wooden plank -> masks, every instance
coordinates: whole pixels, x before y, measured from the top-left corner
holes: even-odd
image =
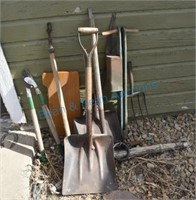
[[[134,79],[136,82],[145,81],[157,80],[164,79],[176,78],[192,76],[195,75],[195,63],[193,62],[181,62],[179,63],[168,64],[158,65],[154,65],[138,67],[133,66],[133,71]]]
[[[48,59],[35,60],[31,61],[22,62],[10,63],[10,68],[14,79],[17,79],[22,77],[21,74],[22,71],[27,68],[30,69],[31,72],[34,77],[38,77],[42,75],[43,72],[50,72],[52,71],[50,61],[48,56]],[[81,55],[79,56],[62,57],[58,57],[56,58],[59,72],[60,71],[67,71],[71,70],[75,71],[84,72],[85,67],[84,65],[83,56]]]
[[[153,65],[164,64],[185,62],[194,61],[195,47],[190,47],[192,46],[188,47],[184,47],[168,48],[158,49],[135,51],[129,51],[128,54],[128,58],[129,62],[130,60],[132,61],[134,66],[142,66]]]
[[[135,84],[135,89],[137,90],[146,92],[146,95],[159,94],[165,94],[179,92],[187,91],[196,89],[195,88],[195,78],[193,75],[192,77],[178,78],[169,79],[161,80],[154,80],[147,82],[140,82]]]
[[[24,114],[22,111],[22,109],[18,99],[13,81],[8,64],[1,46],[0,44],[0,78],[1,82],[0,87],[0,94],[2,98],[4,104],[10,116],[11,120],[15,123],[26,123],[26,119]]]
[[[43,18],[31,20],[4,22],[1,23],[1,37],[2,43],[38,40],[45,39],[47,38],[46,29],[46,24],[49,20],[53,25],[53,31],[54,29],[53,37],[58,37],[77,36],[77,28],[81,26],[88,26],[88,20],[87,16],[82,15],[76,16],[59,17],[47,18]],[[125,26],[131,28],[137,28],[142,31],[147,30],[169,29],[180,28],[188,28],[195,27],[195,23],[194,19],[195,15],[195,9],[181,9],[179,10],[161,10],[148,12],[148,11],[137,12],[119,13],[116,22],[118,26]],[[108,29],[109,22],[112,14],[101,14],[96,16],[96,26],[101,30],[99,31],[104,31]]]
[[[148,49],[170,47],[186,46],[190,46],[194,44],[195,40],[195,28],[185,28],[181,29],[177,29],[163,30],[143,31],[138,32],[140,33],[131,34],[127,33],[127,42],[128,50],[133,50],[140,49],[138,50]]]
[[[49,57],[48,48],[48,41],[46,40],[42,40],[38,41],[20,43],[11,43],[3,45],[4,50],[7,58],[10,62],[16,62],[32,60],[40,59],[44,59]],[[73,37],[59,39],[55,39],[54,38],[53,43],[55,50],[55,55],[58,57],[64,56],[68,56],[81,55],[82,53],[81,47],[79,45],[77,37]],[[86,40],[85,41],[89,40],[89,36]]]
[[[166,80],[162,80],[156,81],[152,80],[147,82],[140,82],[135,85],[135,90],[138,91],[142,91],[146,93],[147,97],[153,95],[162,94],[166,94],[179,92],[183,92],[193,90],[195,89],[195,78],[193,77],[185,77],[187,78],[172,79]],[[28,103],[25,96],[22,85],[20,84],[21,80],[18,80],[16,85],[20,95],[22,104],[24,109],[27,109],[28,107]],[[108,94],[104,93],[104,96],[108,97],[106,98],[108,99],[113,98],[111,99],[115,100],[118,98],[117,97],[114,93],[112,97],[111,96],[111,94]],[[44,96],[47,102],[47,91],[44,89],[43,91],[43,86],[39,85],[39,86],[44,94]],[[82,102],[85,97],[85,90],[83,89],[81,89],[81,100]],[[36,100],[35,101],[35,105],[39,107],[39,102]],[[128,88],[129,93],[130,92],[130,88]],[[34,96],[35,99],[37,99],[37,98],[38,97]]]
[[[169,66],[174,64],[172,71],[175,72],[175,64],[178,65],[182,70],[183,66],[180,62],[194,62],[195,58],[195,51],[194,47],[180,47],[176,48],[170,48],[158,49],[138,51],[128,51],[128,60],[133,62],[134,70],[139,67],[152,66],[151,72],[153,72],[153,66],[162,65],[162,72],[165,64],[167,69],[171,67]],[[51,68],[50,64],[49,59],[44,59],[25,62],[10,63],[9,65],[12,75],[14,79],[21,78],[21,73],[24,68],[29,68],[34,76],[40,76],[44,72],[50,72]],[[84,63],[82,55],[81,56],[63,57],[57,57],[58,70],[77,70],[80,72],[84,72]],[[99,54],[100,65],[101,69],[104,64],[104,58],[103,54]],[[163,74],[169,72],[166,70]],[[162,76],[160,72],[159,77]],[[169,64],[168,68],[166,64]],[[145,75],[143,73],[143,79]],[[188,74],[188,69],[187,72]]]
[[[157,48],[173,47],[184,46],[189,46],[194,45],[195,39],[195,29],[191,28],[190,29],[186,29],[154,31],[144,31],[137,34],[128,34],[128,50],[137,50],[137,49],[141,50]],[[28,42],[14,43],[10,43],[3,45],[4,50],[7,58],[9,62],[16,62],[48,58],[48,47],[47,40],[42,40],[38,41]],[[81,55],[81,49],[79,45],[77,36],[74,37],[62,38],[56,39],[53,41],[55,48],[55,52],[56,56],[65,56]],[[103,53],[105,50],[105,38],[100,37],[99,41],[98,46],[99,53]],[[88,42],[89,44],[89,37],[84,37],[83,40],[84,46],[89,47]]]
[[[179,92],[191,91],[195,89],[195,78],[193,75],[192,77],[176,78],[171,79],[155,80],[152,79],[152,80],[144,82],[137,82],[135,85],[135,91],[140,91],[145,92],[147,96],[162,94],[167,94]],[[110,99],[117,100],[118,97],[116,93],[110,94],[107,91],[107,94],[104,90],[104,93],[103,93],[106,98],[106,99]],[[81,92],[81,94],[80,95],[83,100],[85,97],[85,91],[82,87]],[[128,93],[132,92],[131,91],[131,89],[128,83]]]
[[[194,46],[189,46],[187,47],[178,47],[172,48],[154,49],[146,50],[128,51],[128,60],[132,60],[134,65],[137,66],[147,65],[158,64],[163,64],[177,62],[183,62],[194,61],[195,57],[195,51]],[[70,56],[68,57],[66,56],[57,58],[57,62],[59,63],[59,66],[73,66],[74,67],[76,63],[81,66],[81,63],[83,63],[83,59],[81,54],[81,56],[74,57],[76,56]],[[103,59],[103,54],[99,54],[100,59]],[[12,58],[11,58],[7,60],[9,61],[7,62],[13,62]],[[39,63],[39,59],[37,62],[35,60],[34,62]],[[62,61],[64,61],[62,65]]]
[[[135,11],[168,9],[175,9],[194,8],[195,6],[194,1],[171,1],[167,2],[163,1],[127,1],[122,3],[118,1],[101,1],[101,3],[98,1],[64,1],[66,2],[60,1],[48,1],[47,3],[44,1],[27,1],[29,2],[21,1],[2,1],[1,5],[2,15],[1,17],[3,22],[4,21],[17,20],[37,18],[43,18],[57,16],[63,16],[65,17],[71,15],[87,15],[87,8],[90,6],[93,10],[94,14],[109,12],[107,13],[118,12],[131,12]]]
[[[195,91],[184,91],[186,92],[172,93],[166,94],[152,95],[148,95],[146,96],[147,100],[147,106],[149,110],[149,114],[158,114],[170,112],[182,111],[190,109],[194,109],[195,99]],[[105,104],[105,108],[111,110],[115,110],[117,105],[116,102],[116,100],[112,100],[114,101],[108,102],[109,103]],[[140,113],[137,101],[135,101],[134,104],[136,115],[140,115],[138,114]],[[129,99],[128,102],[128,108],[129,116],[132,116],[132,112],[131,103]],[[141,106],[143,111],[145,111],[144,109],[144,105],[141,100]]]
[[[84,79],[84,64],[81,50],[78,44],[77,37],[77,28],[80,26],[88,26],[87,8],[90,4],[95,14],[96,24],[100,31],[107,30],[112,12],[117,12],[117,25],[133,28],[139,28],[140,32],[136,34],[128,35],[128,60],[132,60],[136,85],[148,84],[154,81],[158,87],[154,89],[147,87],[147,97],[150,102],[149,107],[153,113],[158,113],[182,110],[183,105],[189,108],[194,107],[193,93],[194,87],[194,71],[195,51],[194,47],[195,23],[195,1],[166,1],[128,1],[122,3],[118,1],[71,1],[48,1],[47,3],[43,1],[17,1],[12,2],[6,1],[2,1],[2,18],[1,37],[6,57],[9,63],[11,71],[18,93],[21,97],[21,102],[25,110],[27,109],[27,103],[21,73],[24,68],[29,68],[32,72],[44,93],[44,97],[47,99],[46,89],[42,85],[40,77],[43,72],[51,71],[48,52],[46,24],[50,20],[53,24],[53,34],[58,66],[59,70],[79,70],[81,82],[81,92],[83,95]],[[101,69],[103,69],[104,63],[104,52],[105,38],[100,36],[99,44],[100,60]],[[38,101],[34,94],[36,105],[39,109]],[[84,38],[85,45],[88,39]]]
[[[191,110],[195,109],[195,91],[187,91],[189,92],[172,93],[168,94],[156,95],[148,96],[147,99],[147,103],[150,116],[152,114],[158,114],[170,112],[175,112],[180,111]],[[129,116],[132,116],[132,110],[129,106]],[[139,109],[136,109],[136,112],[139,116]]]
[[[188,91],[186,92],[174,93],[158,95],[152,95],[147,97],[147,102],[149,113],[150,115],[167,113],[183,111],[190,110],[194,110],[195,108],[195,91]],[[46,124],[44,120],[43,121],[43,116],[41,113],[41,109],[39,108],[38,107],[37,111],[40,121],[42,118],[41,124],[46,126]],[[24,111],[26,114],[27,120],[31,120],[30,114],[28,110],[26,108]],[[132,117],[132,111],[129,103],[128,105],[129,117]],[[112,104],[114,105],[107,106],[106,109],[116,110],[115,109],[114,107],[117,105]],[[139,114],[138,110],[136,108],[136,114]]]
[[[143,66],[137,66],[133,65],[133,70],[134,78],[136,82],[141,81],[145,81],[174,78],[191,76],[195,74],[195,63],[193,62],[176,62],[178,63],[166,64],[151,65]],[[31,72],[34,77],[40,77],[42,73],[46,71],[51,72],[49,60],[47,65],[45,60],[45,63],[41,64],[42,63],[36,64],[30,64],[30,62],[26,62],[18,64],[17,63],[13,63],[9,66],[11,66],[12,76],[15,79],[20,79],[21,77],[21,72],[26,68],[30,68]],[[85,66],[77,64],[79,65],[69,65],[71,66],[65,65],[60,67],[60,70],[77,70],[80,72],[80,76],[84,71],[84,67]],[[102,58],[100,65],[101,70],[103,70],[104,63]]]
[[[192,61],[191,63],[178,63],[166,65],[156,66],[157,65],[153,66],[142,67],[138,69],[134,69],[135,85],[135,86],[146,87],[156,82],[156,85],[161,83],[165,86],[162,87],[168,88],[164,85],[164,83],[169,84],[168,86],[172,91],[176,91],[173,89],[176,83],[176,89],[180,89],[179,85],[184,85],[183,81],[187,82],[190,81],[190,82],[191,83],[186,86],[187,87],[194,85],[195,65]],[[19,78],[15,79],[14,82],[19,95],[21,95],[25,94],[25,90],[23,82],[23,80]],[[40,76],[34,76],[35,80],[39,86],[42,91],[46,92],[46,88],[43,85]],[[84,88],[84,72],[80,72],[80,84],[81,88]]]

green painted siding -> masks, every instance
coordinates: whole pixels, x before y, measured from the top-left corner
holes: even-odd
[[[81,97],[84,97],[84,67],[82,53],[77,40],[77,27],[82,26],[88,26],[88,21],[87,8],[91,7],[95,16],[96,24],[100,31],[107,30],[112,12],[117,12],[117,25],[140,29],[140,33],[128,35],[128,59],[133,63],[136,86],[142,86],[156,83],[156,88],[150,87],[146,89],[147,99],[150,114],[156,114],[180,111],[186,108],[194,110],[195,97],[195,1],[173,1],[168,1],[38,1],[1,1],[1,41],[4,52],[7,59],[22,106],[29,119],[28,105],[26,100],[25,91],[21,75],[22,69],[29,68],[43,91],[47,100],[46,88],[42,85],[41,78],[41,74],[46,71],[51,71],[48,50],[48,45],[46,29],[46,23],[50,21],[53,26],[53,40],[57,62],[59,70],[79,70],[80,74],[81,90]],[[104,62],[104,56],[105,38],[100,35],[98,47],[100,59],[100,66],[103,70]],[[36,106],[38,107],[38,101],[34,97]],[[86,38],[84,38],[84,43],[87,43]]]

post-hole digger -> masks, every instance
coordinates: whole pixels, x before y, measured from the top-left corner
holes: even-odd
[[[47,105],[45,103],[42,93],[38,87],[37,83],[36,83],[31,74],[29,70],[25,69],[23,72],[24,81],[27,88],[32,89],[34,89],[36,94],[38,97],[39,102],[41,106],[42,110],[48,124],[50,130],[54,138],[54,139],[57,144],[58,149],[59,153],[63,156],[64,155],[63,148],[63,147],[58,136],[52,117]]]
[[[122,157],[115,156],[116,154],[114,156],[116,160],[122,161],[127,159],[129,154],[129,149],[127,145],[124,141],[123,135],[126,133],[127,125],[127,103],[125,95],[127,94],[127,90],[125,86],[125,84],[127,81],[125,74],[127,73],[125,69],[124,60],[123,41],[124,43],[122,36],[121,27],[117,27],[117,28],[107,31],[102,32],[102,36],[109,36],[109,38],[107,37],[107,41],[109,41],[106,50],[107,55],[106,56],[106,75],[105,88],[108,88],[110,92],[115,92],[118,97],[119,97],[117,102],[118,114],[120,122],[121,134],[120,132],[116,135],[114,135],[114,152],[117,152],[121,150],[125,150],[127,153],[127,155]],[[128,32],[132,33],[136,33],[140,30],[136,29],[126,29]],[[115,33],[118,36],[115,38],[111,38]],[[111,24],[114,20],[112,15]],[[116,48],[114,48],[114,43],[116,44]],[[112,45],[112,50],[111,48]]]

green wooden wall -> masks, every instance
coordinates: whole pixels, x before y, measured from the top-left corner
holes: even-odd
[[[42,73],[46,71],[51,71],[48,52],[48,45],[46,29],[46,23],[50,21],[53,25],[53,41],[59,70],[79,70],[80,74],[81,90],[81,94],[83,97],[84,75],[84,64],[81,50],[78,44],[77,35],[77,27],[82,26],[88,26],[88,21],[87,8],[91,7],[95,16],[96,24],[100,31],[107,30],[110,20],[112,11],[117,13],[117,25],[140,29],[140,33],[128,35],[128,59],[133,62],[136,85],[145,88],[147,96],[147,101],[150,114],[156,114],[180,111],[188,109],[194,109],[195,99],[195,29],[195,1],[19,1],[1,1],[1,43],[10,68],[19,97],[24,110],[29,120],[29,113],[21,73],[23,69],[29,68],[39,85],[47,100],[46,88],[42,86],[41,77]],[[98,47],[100,58],[100,67],[103,68],[104,64],[104,56],[105,38],[100,35]],[[36,101],[37,108],[39,103]]]

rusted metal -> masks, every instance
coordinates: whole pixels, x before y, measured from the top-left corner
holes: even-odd
[[[84,29],[79,28],[78,36],[79,42],[84,54],[86,63],[85,72],[86,103],[85,105],[86,113],[86,130],[85,134],[80,133],[80,129],[78,135],[75,134],[65,138],[64,143],[65,152],[64,167],[63,185],[62,194],[65,195],[75,194],[98,193],[108,192],[117,188],[115,180],[115,168],[113,156],[113,139],[111,135],[107,134],[103,134],[97,133],[93,130],[92,117],[92,75],[91,58],[98,41],[98,30],[88,28]],[[81,32],[86,33],[96,34],[96,40],[89,54],[81,43],[80,36]]]
[[[106,127],[106,133],[112,136],[115,142],[122,141],[123,141],[123,136],[122,136],[119,122],[118,117],[115,111],[106,111],[105,113],[104,111],[105,119],[104,123]],[[86,132],[85,116],[80,118],[76,118],[75,121],[75,132],[81,134],[85,134]],[[93,131],[96,133],[103,133],[101,129],[101,124],[100,120],[93,116],[92,127]]]
[[[134,87],[134,83],[133,70],[132,63],[130,60],[127,64],[128,70],[128,78],[130,83],[131,93],[127,95],[127,98],[129,98],[131,102],[131,105],[133,113],[133,117],[135,118],[135,111],[133,103],[134,98],[137,98],[137,102],[139,107],[140,113],[142,117],[144,116],[141,105],[140,96],[142,97],[144,105],[145,110],[145,114],[148,115],[148,112],[146,100],[146,96],[144,92],[140,91],[135,91]]]
[[[120,56],[106,55],[106,75],[107,73],[106,88],[107,86],[106,90],[114,92],[118,92],[123,90],[122,83],[122,58]]]
[[[106,58],[106,62],[107,60],[106,67],[106,76],[105,87],[108,91],[113,92],[115,92],[118,96],[117,106],[117,110],[120,123],[121,131],[120,135],[123,131],[125,126],[124,119],[124,111],[123,92],[123,79],[122,52],[122,40],[121,29],[119,28],[117,28],[117,35],[118,38],[111,38],[110,43],[111,44],[113,40],[113,42],[117,48],[113,48],[115,49],[115,52],[111,50],[109,46],[108,45],[105,51],[111,53],[108,55],[107,53]],[[111,31],[113,32],[107,31],[111,34],[108,34],[109,37],[113,37],[113,34],[116,33],[116,32]],[[117,55],[118,59],[118,61],[113,57],[113,55]],[[108,37],[107,40],[109,39]],[[118,89],[119,87],[119,91]]]

